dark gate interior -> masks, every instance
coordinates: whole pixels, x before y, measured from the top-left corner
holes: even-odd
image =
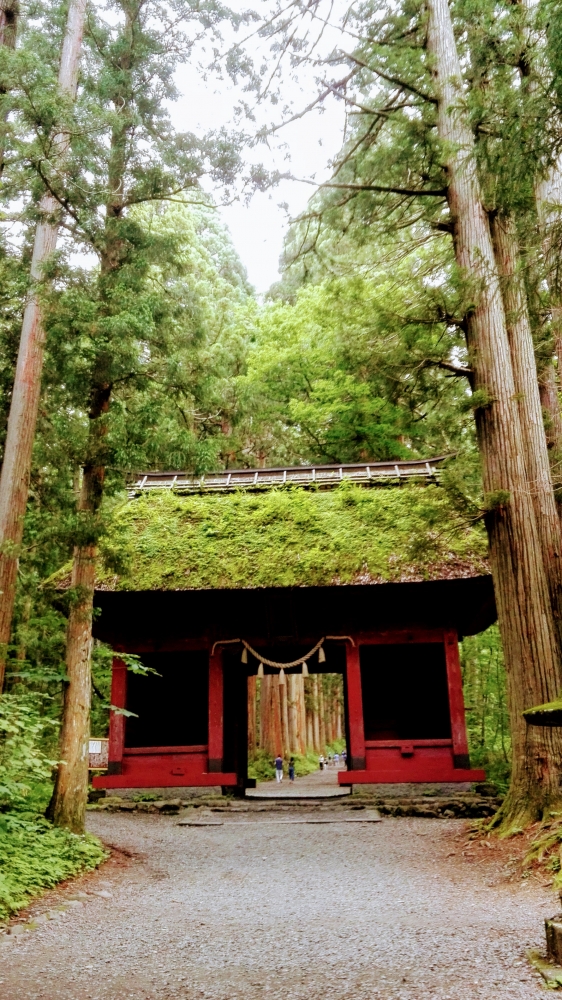
[[[449,739],[451,734],[445,653],[442,643],[409,643],[411,644],[366,645],[361,647],[360,656],[365,736],[366,740],[420,739]]]
[[[171,652],[142,654],[141,659],[143,664],[157,671],[158,675],[150,674],[143,676],[128,671],[127,684],[127,708],[139,717],[126,717],[125,746],[131,748],[205,745],[208,741],[208,652],[196,652]]]

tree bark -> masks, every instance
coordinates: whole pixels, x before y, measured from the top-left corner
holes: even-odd
[[[10,638],[16,589],[19,551],[22,540],[31,466],[33,445],[40,397],[45,338],[40,296],[45,264],[55,249],[58,235],[59,205],[50,194],[44,194],[39,205],[39,222],[36,228],[31,268],[31,287],[25,308],[10,409],[2,470],[0,476],[0,692],[4,683],[7,649]],[[86,0],[71,0],[62,50],[58,80],[59,90],[73,101],[76,95],[85,12]],[[56,134],[53,141],[53,155],[62,171],[70,142],[69,132]],[[8,25],[4,24],[3,33],[5,38],[11,38]]]
[[[94,588],[96,564],[96,547],[82,548],[73,563],[72,582],[76,597],[68,627],[66,660],[68,679],[65,689],[60,747],[60,760],[57,770],[54,789],[47,815],[57,825],[78,834],[84,832],[84,827],[88,785],[88,749],[91,691],[91,674],[90,665],[92,641],[91,635],[92,613],[91,597]],[[73,664],[69,672],[69,661]]]
[[[301,752],[306,754],[307,748],[307,722],[306,711],[305,688],[305,677],[301,676],[298,679],[299,713],[299,728]]]
[[[515,388],[520,417],[521,431],[527,478],[534,507],[543,560],[548,581],[551,603],[559,639],[559,662],[562,645],[562,528],[555,500],[538,381],[533,339],[525,288],[521,276],[521,266],[517,233],[513,217],[496,214],[491,217],[491,230],[495,256],[500,276]]]
[[[522,710],[557,696],[561,677],[557,637],[534,508],[527,483],[518,406],[501,292],[489,227],[477,178],[473,136],[463,102],[463,86],[448,0],[428,0],[428,49],[431,56],[437,99],[438,134],[444,145],[449,184],[448,199],[453,224],[455,256],[460,270],[472,287],[475,303],[467,317],[467,341],[478,404],[475,415],[488,511],[486,521],[490,544],[490,556],[508,680],[513,749],[513,765],[510,789],[501,811],[502,830],[506,832],[536,820],[561,798],[562,734],[524,725]]]
[[[4,46],[15,50],[17,33],[17,23],[19,15],[19,4],[18,0],[0,0],[0,46]]]
[[[553,481],[558,487],[562,478],[561,458],[562,434],[562,415],[560,410],[558,380],[554,360],[552,358],[541,373],[539,381],[539,388],[545,426],[545,430],[552,469]]]
[[[288,726],[288,744],[287,748],[290,753],[296,753],[297,732],[296,711],[296,701],[295,674],[288,674],[286,678],[287,706]]]
[[[265,750],[270,754],[274,754],[275,750],[271,734],[271,709],[272,695],[271,693],[272,679],[271,675],[265,675],[260,681],[260,748]]]
[[[320,753],[321,751],[320,715],[319,710],[319,675],[314,675],[313,680],[313,718],[314,746],[315,752]]]
[[[251,674],[248,678],[247,688],[248,706],[248,753],[250,761],[254,760],[256,755],[257,739],[257,677]]]
[[[323,684],[323,675],[318,675],[318,705],[319,723],[320,745],[320,752],[324,753],[326,749],[326,734],[325,711],[325,704]]]
[[[541,234],[547,281],[550,297],[550,306],[552,331],[554,350],[557,360],[557,370],[550,364],[547,370],[550,376],[547,392],[543,390],[543,398],[547,419],[547,430],[551,447],[550,456],[555,482],[559,485],[562,479],[562,418],[560,408],[560,374],[562,362],[562,301],[559,244],[559,229],[562,222],[562,169],[558,162],[551,168],[547,177],[537,183],[535,187],[535,199]]]
[[[105,238],[101,256],[100,279],[100,300],[110,316],[114,280],[123,265],[127,251],[120,224],[123,213],[127,134],[130,126],[130,74],[132,63],[134,11],[126,10],[123,38],[124,43],[119,65],[121,73],[114,101],[117,117],[111,136],[108,167],[108,187],[110,197],[106,205]],[[83,485],[79,509],[90,518],[93,535],[96,535],[96,518],[102,503],[107,459],[106,443],[107,419],[113,386],[111,376],[113,362],[111,348],[104,344],[96,354],[90,391],[88,451],[83,471]],[[83,650],[91,647],[91,630],[93,614],[97,544],[89,542],[74,549],[74,571],[80,599],[70,606],[66,663],[70,687],[76,675],[78,682],[83,670],[90,670],[90,659],[84,659]],[[71,782],[63,780],[63,770],[59,767],[50,809],[55,823],[65,826],[65,816],[79,815],[79,803],[62,802],[62,798],[76,796],[86,801],[87,782],[79,793],[78,777]],[[89,719],[82,718],[82,732],[66,718],[67,702],[64,703],[63,734],[68,731],[68,740],[74,743],[67,748],[69,757],[77,761],[77,748],[89,734]],[[67,710],[72,711],[73,704],[69,700]]]
[[[341,695],[339,698],[338,696],[337,709],[336,735],[337,740],[341,742],[342,736],[342,712]]]
[[[279,680],[278,674],[272,677],[272,740],[273,752],[275,756],[279,755],[283,756],[283,732],[282,711]]]
[[[306,731],[307,737],[306,741],[307,745],[307,750],[313,751],[315,750],[312,711],[307,709],[306,722]]]
[[[67,828],[76,833],[83,832],[88,788],[88,747],[90,716],[92,626],[96,568],[98,552],[97,545],[93,539],[90,543],[77,546],[74,551],[71,585],[72,596],[67,631],[66,656],[67,683],[64,700],[60,747],[60,760],[48,813],[55,825]],[[110,387],[95,393],[91,418],[89,447],[91,459],[84,469],[79,507],[95,538],[95,521],[102,499],[106,466],[96,464],[108,429],[105,419],[109,406]]]
[[[289,721],[288,700],[288,688],[287,677],[285,677],[285,684],[279,684],[279,679],[277,676],[277,683],[281,708],[282,740],[282,756],[287,755],[290,751]]]

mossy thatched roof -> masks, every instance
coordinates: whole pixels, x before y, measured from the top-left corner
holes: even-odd
[[[364,488],[345,482],[331,492],[291,487],[256,493],[249,492],[179,495],[169,491],[155,491],[132,498],[119,512],[112,544],[125,556],[126,569],[119,576],[108,570],[102,572],[97,587],[107,590],[178,590],[346,585],[461,578],[488,573],[486,540],[482,525],[468,525],[455,510],[446,492],[438,485]]]

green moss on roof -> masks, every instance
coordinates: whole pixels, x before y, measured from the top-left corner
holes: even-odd
[[[179,495],[168,491],[148,492],[130,500],[119,512],[116,528],[120,549],[126,548],[128,570],[120,576],[102,572],[99,589],[136,590],[170,590],[283,587],[359,584],[466,577],[488,573],[486,537],[481,525],[469,526],[456,513],[445,491],[437,485],[366,489],[346,482],[331,491],[313,491],[295,487],[274,489],[264,493],[249,492]]]

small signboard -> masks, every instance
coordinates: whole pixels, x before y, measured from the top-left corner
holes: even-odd
[[[109,742],[107,738],[89,739],[89,770],[100,770],[107,769],[108,765],[108,744]]]

